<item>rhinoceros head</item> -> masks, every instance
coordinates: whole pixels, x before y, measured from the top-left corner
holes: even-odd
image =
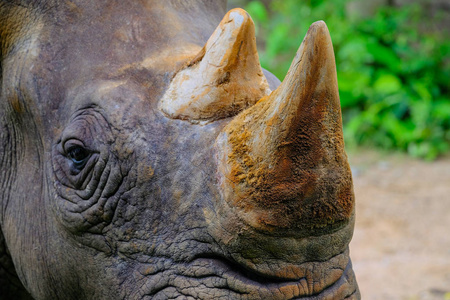
[[[283,83],[261,68],[257,54],[252,20],[244,10],[236,9],[225,14],[225,3],[217,1],[83,1],[18,1],[0,1],[0,138],[0,291],[6,297],[48,299],[359,299],[359,294],[349,256],[348,245],[352,236],[354,219],[354,199],[351,174],[345,153],[334,57],[330,36],[324,22],[315,22],[306,35]]]

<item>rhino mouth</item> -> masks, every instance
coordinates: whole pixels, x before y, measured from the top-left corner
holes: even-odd
[[[274,272],[270,274],[263,273],[257,270],[249,268],[224,257],[203,257],[196,259],[195,264],[202,264],[209,265],[213,271],[211,276],[219,276],[226,279],[229,289],[237,294],[247,295],[248,299],[252,299],[260,297],[264,299],[297,299],[307,297],[313,297],[323,294],[327,294],[331,291],[337,291],[348,284],[349,278],[353,274],[350,260],[344,269],[340,270],[341,275],[334,280],[328,282],[324,279],[323,283],[313,282],[312,277],[307,274],[305,276],[297,278],[289,278],[286,276],[278,275]],[[357,291],[353,290],[341,298],[343,299],[349,297]]]
[[[335,266],[338,271],[333,274],[330,281],[323,272],[324,278],[319,278],[307,273],[303,276],[292,278],[275,273],[267,274],[241,264],[222,256],[205,253],[197,256],[189,263],[182,266],[175,272],[178,278],[183,278],[181,285],[177,280],[172,281],[168,278],[175,277],[168,274],[163,275],[165,283],[153,288],[144,295],[142,299],[164,298],[166,293],[171,295],[176,294],[181,297],[200,299],[222,298],[231,299],[307,299],[325,294],[338,295],[338,299],[346,299],[357,293],[357,289],[351,289],[351,283],[354,279],[350,260],[343,267]],[[310,265],[312,273],[315,267]]]

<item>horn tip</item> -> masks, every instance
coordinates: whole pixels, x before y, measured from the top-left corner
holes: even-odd
[[[227,23],[234,21],[235,25],[239,27],[240,26],[244,25],[249,22],[249,21],[253,23],[250,16],[249,15],[246,11],[240,8],[234,8],[227,13],[222,22],[226,24]]]
[[[244,17],[249,17],[249,15],[244,9],[240,8],[234,8],[230,10],[227,14],[238,14],[243,16]]]
[[[321,27],[327,27],[326,23],[322,20],[321,20],[314,22],[310,27],[314,26]]]
[[[328,28],[326,24],[323,20],[320,20],[315,22],[309,27],[307,34],[308,37],[311,33],[319,34],[323,34],[327,36],[330,36]]]

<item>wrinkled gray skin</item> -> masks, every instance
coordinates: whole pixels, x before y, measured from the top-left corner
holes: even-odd
[[[352,224],[339,230],[332,229],[308,236],[283,237],[253,230],[248,225],[236,223],[228,229],[220,210],[222,198],[217,182],[214,141],[230,118],[202,125],[166,118],[156,106],[176,70],[187,61],[177,51],[188,45],[203,46],[225,13],[225,3],[218,2],[154,1],[4,1],[0,2],[1,52],[0,97],[0,299],[288,299],[292,298],[319,299],[360,298],[348,255],[348,243],[351,238]],[[266,74],[273,89],[279,83],[272,75]],[[231,242],[240,235],[245,235],[245,242]]]

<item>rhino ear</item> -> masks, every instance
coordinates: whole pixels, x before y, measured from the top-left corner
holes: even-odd
[[[15,44],[21,39],[26,38],[27,32],[32,31],[31,24],[34,20],[31,16],[32,12],[33,14],[32,8],[28,8],[27,6],[21,6],[17,4],[5,2],[0,4],[0,58],[5,58],[12,49]]]
[[[233,9],[227,13],[204,47],[190,63],[182,70],[176,74],[161,101],[159,107],[164,113],[173,118],[188,120],[194,123],[203,121],[207,122],[235,115],[242,110],[254,104],[264,96],[270,93],[269,87],[260,65],[256,45],[254,25],[249,15],[243,9]]]
[[[39,4],[32,1],[23,3],[23,5],[19,5],[18,1],[0,1],[0,84],[0,95],[3,100],[8,99],[14,111],[19,112],[23,111],[23,103],[16,94],[17,88],[13,87],[21,81],[18,78],[19,72],[11,72],[9,66],[17,70],[25,70],[28,68],[23,66],[23,63],[37,52],[31,49],[36,46],[35,42],[44,25],[42,16],[44,12],[39,11],[35,6]],[[9,97],[5,96],[7,91],[6,87],[8,87],[8,92],[12,93]],[[10,61],[15,63],[9,64]],[[47,10],[43,9],[47,14]]]

